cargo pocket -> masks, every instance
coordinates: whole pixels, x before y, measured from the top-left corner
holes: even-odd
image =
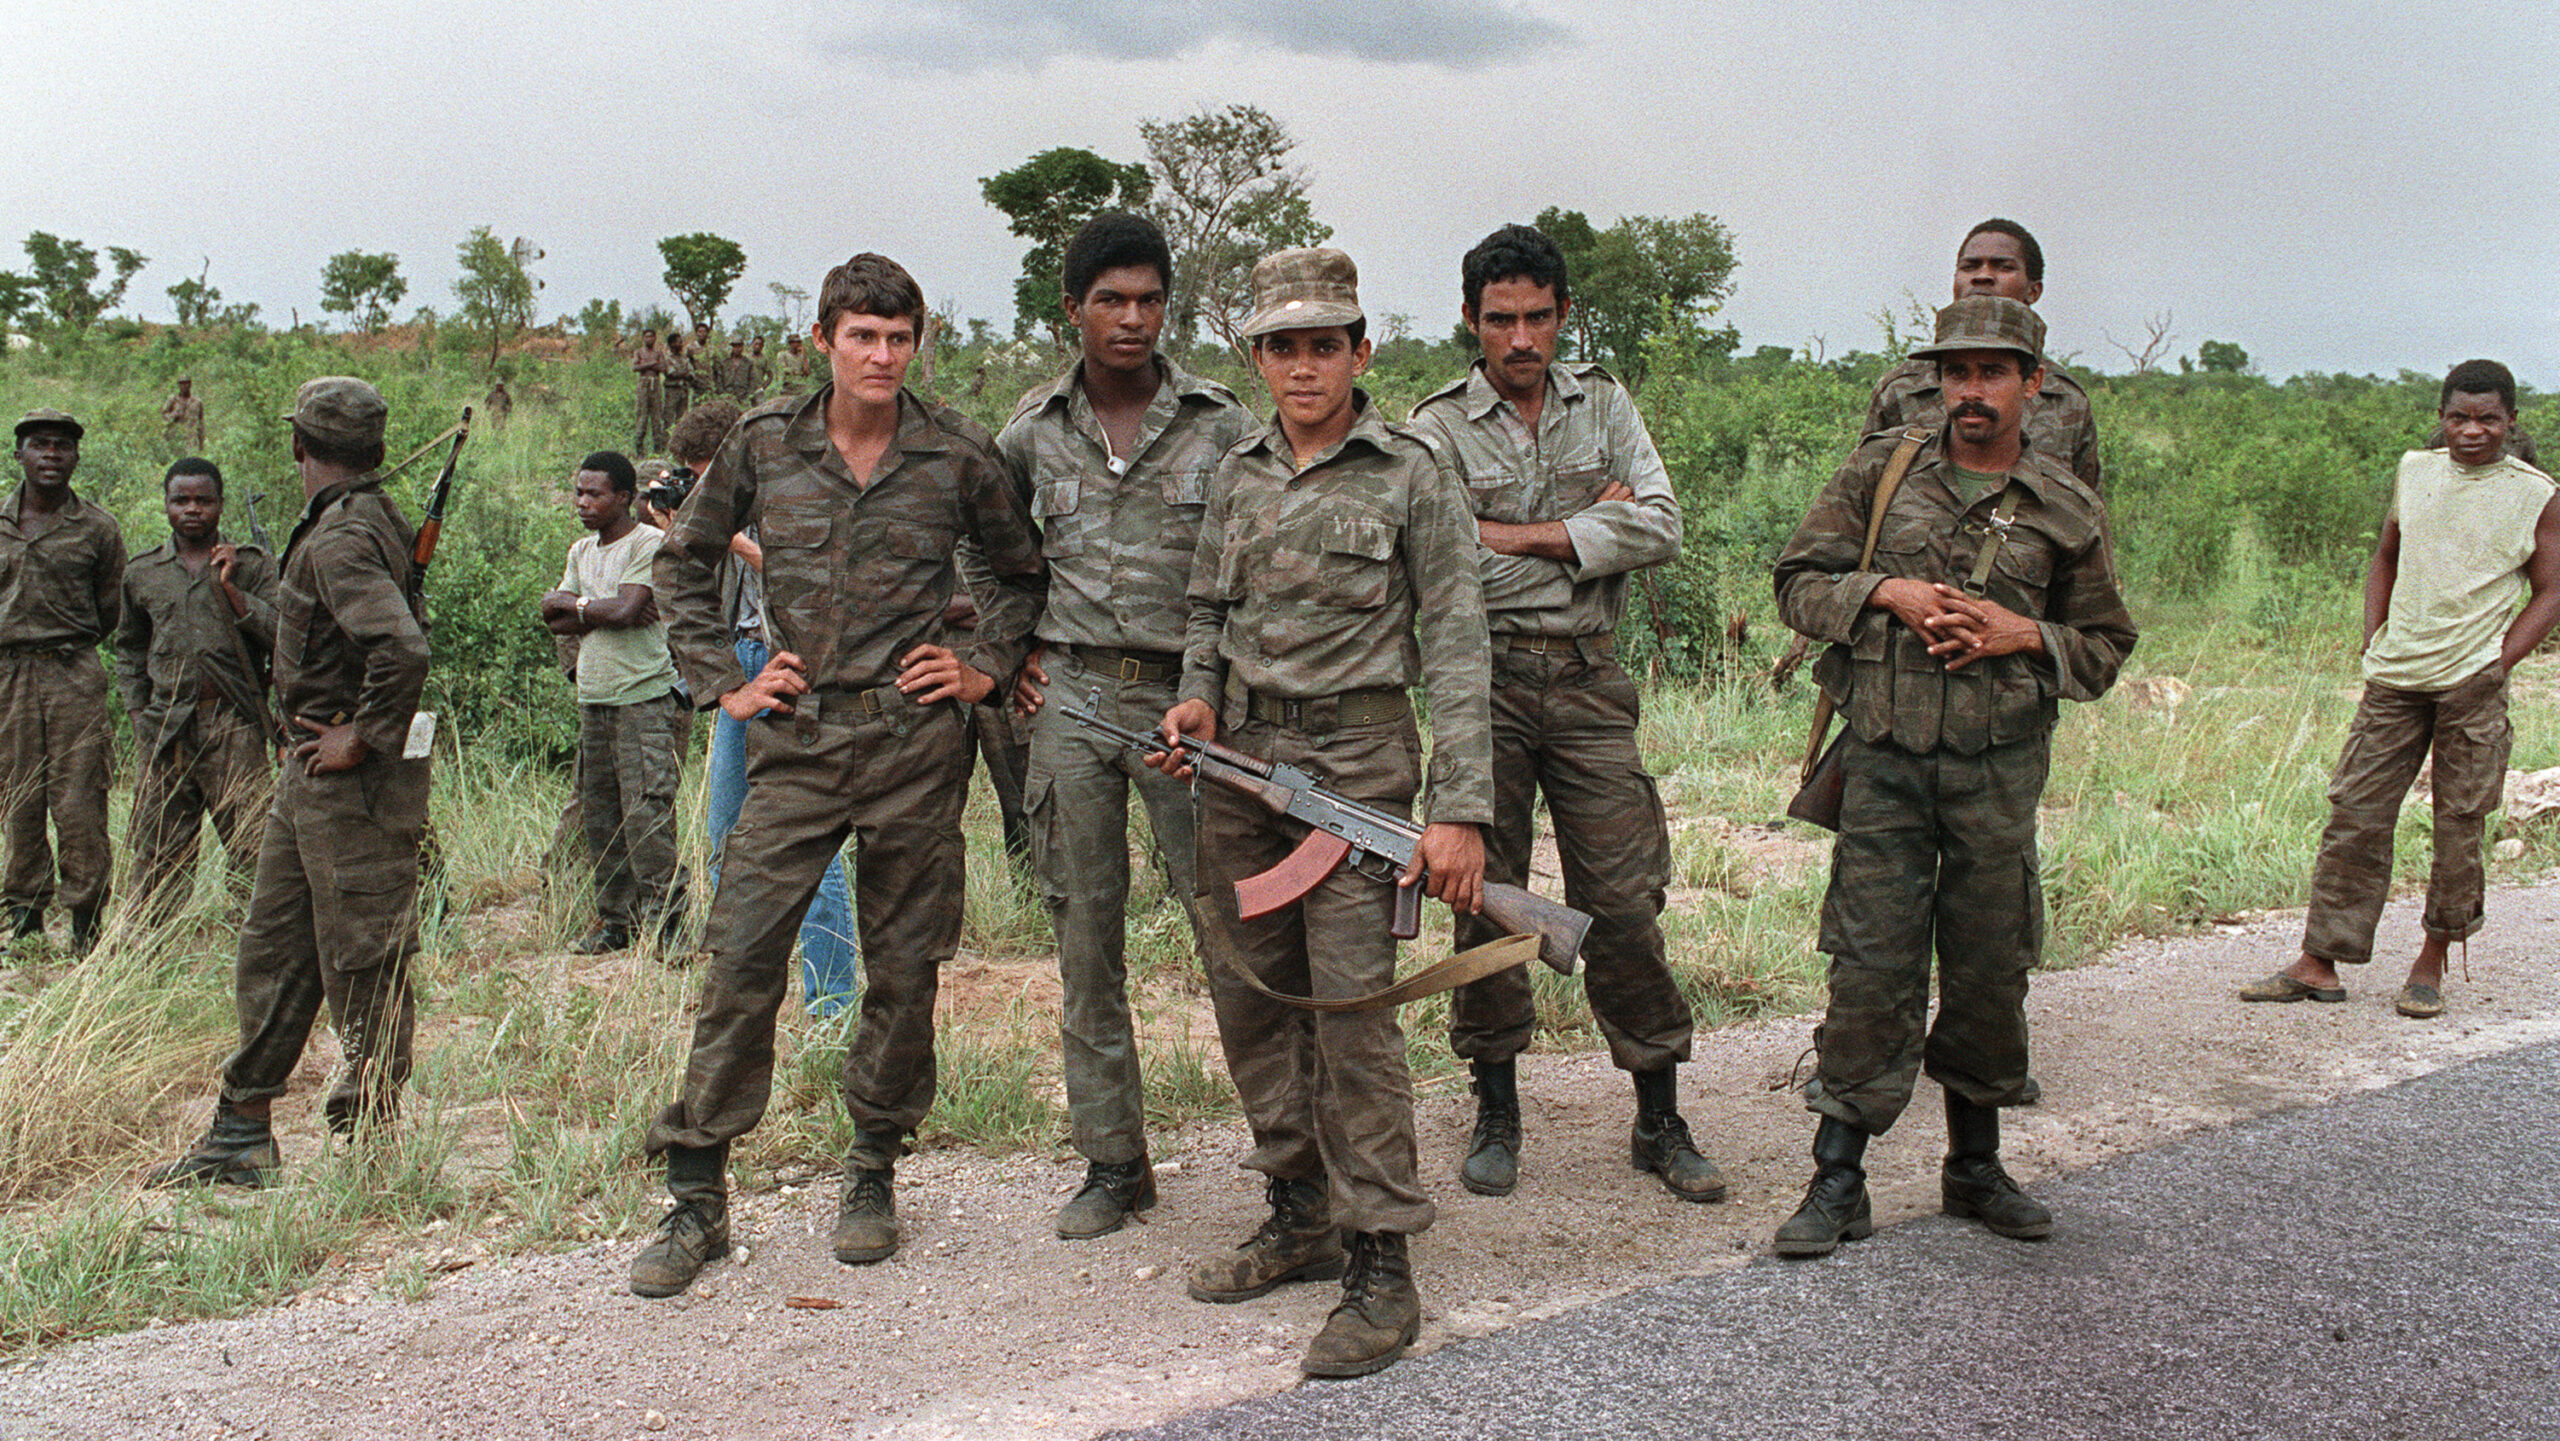
[[[318,956],[323,967],[341,974],[376,969],[403,949],[414,922],[418,865],[415,853],[330,860],[327,891],[312,898]]]
[[[1082,485],[1080,479],[1070,478],[1043,481],[1035,488],[1033,510],[1041,529],[1043,552],[1052,557],[1080,554],[1086,548],[1084,522],[1078,517]]]
[[[1350,610],[1374,610],[1387,604],[1396,538],[1395,530],[1384,520],[1366,516],[1338,515],[1325,518],[1317,537],[1323,553],[1311,599],[1321,605]]]

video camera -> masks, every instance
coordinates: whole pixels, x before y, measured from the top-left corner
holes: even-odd
[[[689,471],[681,467],[671,467],[664,473],[653,477],[642,487],[642,499],[651,506],[670,514],[679,510],[697,483],[697,478]]]

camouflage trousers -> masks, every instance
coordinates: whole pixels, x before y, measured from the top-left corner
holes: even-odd
[[[93,647],[79,646],[66,651],[0,651],[0,805],[5,805],[8,856],[0,903],[41,909],[57,899],[69,908],[103,907],[109,896],[111,866],[108,795],[114,773],[108,679]]]
[[[201,707],[137,767],[129,837],[134,856],[132,877],[138,905],[149,915],[164,916],[184,906],[191,894],[204,819],[209,815],[235,870],[243,879],[252,878],[273,790],[273,768],[268,738],[254,725],[228,709]]]
[[[761,1119],[771,1096],[776,1015],[788,992],[793,945],[823,874],[851,838],[864,981],[859,1020],[843,1062],[842,1087],[849,1118],[864,1135],[909,1135],[926,1115],[935,1094],[934,1013],[940,968],[957,950],[965,895],[961,819],[971,759],[966,726],[955,703],[916,708],[890,687],[860,692],[824,692],[798,698],[797,713],[750,722],[746,742],[747,794],[728,839],[703,941],[710,954],[680,1096],[652,1124],[645,1145],[652,1156],[671,1146],[707,1147],[746,1133]],[[885,1166],[892,1156],[858,1149],[854,1159]]]
[[[1137,754],[1066,719],[1059,705],[1100,686],[1099,716],[1133,730],[1152,731],[1176,700],[1175,683],[1126,681],[1089,671],[1062,652],[1052,652],[1050,702],[1033,717],[1025,805],[1031,851],[1057,942],[1062,992],[1062,1068],[1076,1150],[1090,1162],[1125,1163],[1146,1153],[1142,1082],[1126,987],[1126,914],[1131,875],[1127,829],[1130,790],[1135,790],[1145,809],[1170,894],[1181,899],[1197,942],[1199,922],[1194,908],[1195,825],[1189,785],[1146,766]]]
[[[662,375],[638,374],[635,378],[635,407],[636,417],[634,455],[649,456],[660,453],[664,449],[669,421],[666,392]]]
[[[1419,1186],[1411,1088],[1404,1037],[1394,1009],[1320,1014],[1270,999],[1235,979],[1238,968],[1275,990],[1319,997],[1349,997],[1380,989],[1393,980],[1392,886],[1339,868],[1294,906],[1248,922],[1239,917],[1233,882],[1277,864],[1307,835],[1308,826],[1271,813],[1239,792],[1211,783],[1199,789],[1197,881],[1203,948],[1224,1053],[1255,1143],[1243,1165],[1269,1176],[1327,1184],[1334,1224],[1351,1230],[1419,1233],[1437,1214]],[[1225,744],[1252,755],[1305,768],[1334,790],[1398,816],[1408,816],[1420,783],[1421,747],[1410,717],[1316,734],[1250,721],[1221,736]]]
[[[235,983],[241,1045],[223,1066],[222,1095],[232,1103],[267,1100],[283,1093],[325,1001],[345,1060],[326,1104],[331,1116],[389,1115],[411,1067],[416,1012],[409,971],[419,944],[416,902],[431,773],[430,762],[376,757],[347,771],[311,777],[291,758],[283,766],[261,844],[253,892],[238,943]]]
[[[596,907],[605,923],[631,928],[651,923],[672,905],[681,904],[674,814],[684,747],[679,732],[688,709],[673,691],[658,697],[625,705],[581,704],[578,778],[581,824],[588,853],[594,864]]]
[[[974,746],[999,809],[1004,847],[1010,861],[1028,862],[1031,851],[1030,827],[1026,807],[1026,790],[1031,748],[1027,724],[1012,715],[1009,708],[975,707],[968,714]]]
[[[2049,772],[2049,736],[1993,747],[1970,757],[1942,750],[1919,755],[1850,735],[1841,740],[1846,791],[1817,947],[1830,958],[1828,1010],[1815,1036],[1820,1064],[1805,1093],[1810,1108],[1881,1136],[1908,1106],[1919,1071],[1981,1107],[2033,1104],[2041,1093],[2030,1073],[2025,996],[2043,941],[2044,913],[2036,838],[2037,807]],[[1933,949],[1938,969],[1939,1011],[1929,1023],[1929,982]]]
[[[1608,656],[1514,651],[1496,646],[1493,662],[1492,708],[1497,817],[1487,839],[1487,882],[1528,884],[1536,798],[1542,789],[1554,824],[1566,902],[1594,917],[1583,949],[1585,994],[1617,1067],[1629,1072],[1656,1071],[1690,1058],[1692,1010],[1671,976],[1659,922],[1670,866],[1666,817],[1637,745],[1638,700],[1634,685]],[[1455,1054],[1470,1061],[1508,1062],[1525,1049],[1535,1028],[1534,992],[1527,968],[1514,967],[1460,988],[1451,996],[1450,1041]],[[1457,944],[1464,949],[1498,939],[1502,931],[1480,916],[1460,919]]]
[[[2466,939],[2481,929],[2485,915],[2482,843],[2486,818],[2500,806],[2512,739],[2505,672],[2494,665],[2467,681],[2437,692],[2408,691],[2368,681],[2327,792],[2332,808],[2312,875],[2313,894],[2302,951],[2338,965],[2370,962],[2374,932],[2389,891],[2394,837],[2399,810],[2422,763],[2432,751],[2433,857],[2422,924],[2428,936],[2450,940]]]

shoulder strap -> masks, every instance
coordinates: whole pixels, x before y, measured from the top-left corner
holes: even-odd
[[[1879,541],[1884,517],[1919,450],[1935,432],[1932,428],[1914,426],[1905,430],[1870,499],[1870,512],[1865,539],[1857,569],[1864,572],[1871,564]],[[1818,692],[1808,746],[1800,767],[1800,781],[1810,779],[1822,756],[1835,707],[1827,692]]]
[[[1293,995],[1267,987],[1239,963],[1227,961],[1227,972],[1253,990],[1269,998],[1297,1008],[1326,1013],[1360,1012],[1387,1008],[1452,989],[1503,970],[1524,965],[1539,954],[1539,937],[1518,933],[1463,951],[1430,965],[1377,992],[1350,998],[1318,998]]]

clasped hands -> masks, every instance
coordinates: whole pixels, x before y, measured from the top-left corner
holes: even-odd
[[[1985,598],[1972,597],[1947,584],[1902,577],[1887,577],[1871,593],[1868,604],[1888,611],[1929,642],[1926,653],[1946,659],[1946,670],[1956,671],[1980,659],[2015,653],[2041,653],[2045,648],[2042,630],[2036,622]]]

